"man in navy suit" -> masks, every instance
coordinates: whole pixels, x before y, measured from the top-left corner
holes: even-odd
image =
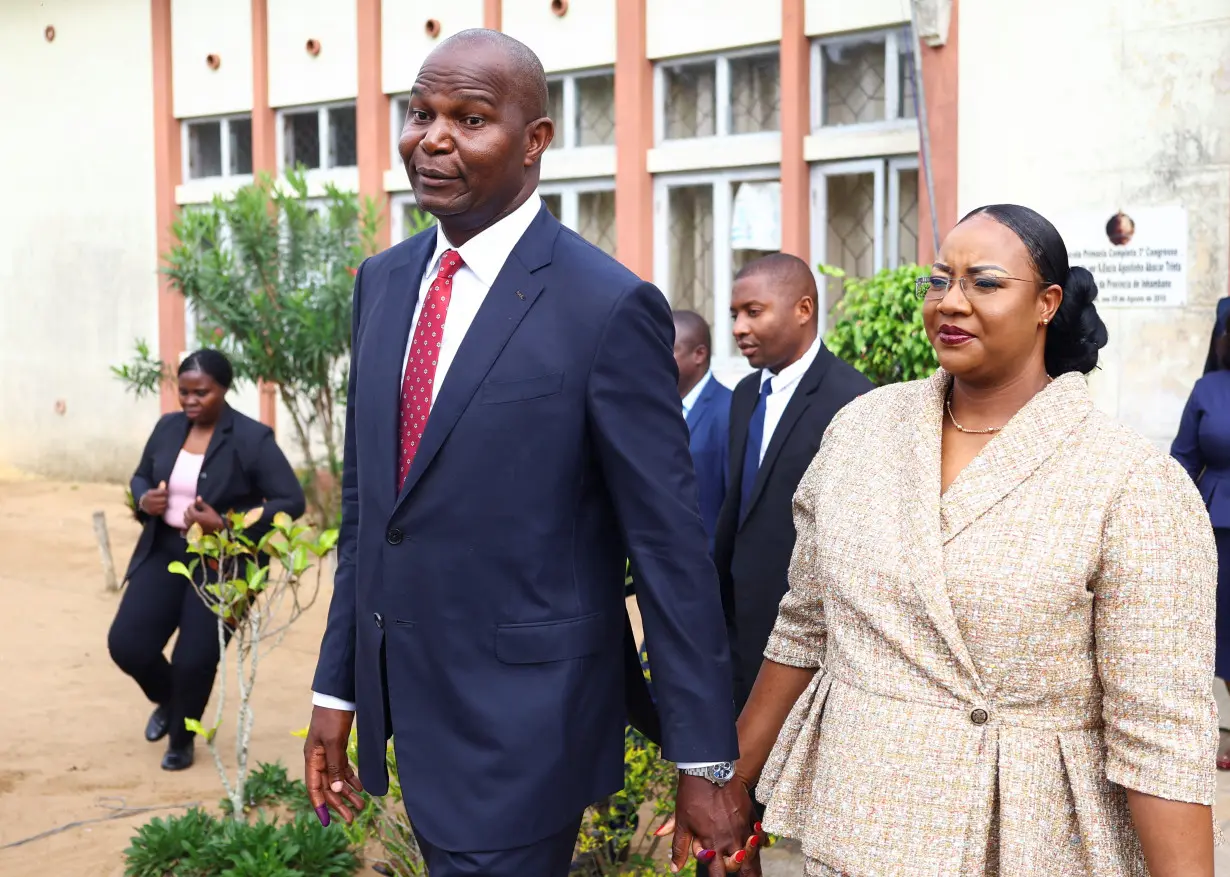
[[[566,876],[583,809],[623,786],[625,559],[632,564],[653,665],[665,757],[680,764],[676,851],[697,850],[714,877],[744,852],[752,818],[744,784],[729,781],[737,752],[730,661],[716,574],[707,551],[673,365],[671,315],[664,295],[553,219],[537,194],[541,159],[553,137],[545,76],[539,59],[521,43],[493,31],[464,31],[437,46],[419,71],[399,147],[418,206],[436,216],[440,225],[365,261],[356,277],[342,486],[343,514],[334,592],[313,685],[313,711],[304,752],[307,787],[323,823],[332,809],[349,821],[361,790],[386,793],[385,742],[393,736],[405,804],[432,877]],[[347,765],[345,746],[356,711],[361,783]]]
[[[678,387],[682,402],[682,410],[690,432],[690,449],[696,474],[700,514],[710,541],[711,553],[718,517],[726,491],[727,445],[732,391],[714,379],[711,369],[711,329],[704,317],[692,311],[675,311],[673,315],[675,331],[674,356],[679,374]]]

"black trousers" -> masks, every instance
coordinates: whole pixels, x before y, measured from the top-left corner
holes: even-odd
[[[577,819],[557,834],[518,849],[468,853],[443,850],[427,841],[416,831],[416,838],[430,877],[568,877],[581,820],[579,813]]]
[[[168,572],[167,567],[174,560],[190,563],[184,538],[176,530],[159,521],[154,548],[129,579],[108,635],[108,648],[116,665],[135,680],[151,702],[168,708],[170,721],[169,744],[178,747],[190,744],[194,736],[184,726],[185,719],[200,719],[208,702],[213,686],[219,659],[218,620],[185,577]],[[177,629],[178,635],[169,663],[164,654],[164,648]]]

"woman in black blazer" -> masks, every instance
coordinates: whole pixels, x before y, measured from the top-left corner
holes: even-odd
[[[144,527],[126,573],[127,586],[108,636],[109,651],[116,664],[136,681],[155,707],[145,729],[145,738],[153,743],[169,735],[169,747],[161,762],[164,770],[181,770],[193,765],[194,735],[185,728],[185,719],[200,719],[210,696],[219,659],[217,619],[184,576],[167,571],[172,561],[190,562],[184,532],[195,522],[208,534],[224,528],[223,513],[263,507],[261,521],[244,532],[255,540],[268,530],[278,511],[298,518],[305,510],[304,492],[293,470],[276,443],[270,428],[230,408],[224,400],[234,376],[229,361],[216,350],[199,350],[186,358],[178,370],[178,391],[182,412],[164,415],[152,431],[130,486]],[[177,628],[178,637],[169,663],[162,652]]]

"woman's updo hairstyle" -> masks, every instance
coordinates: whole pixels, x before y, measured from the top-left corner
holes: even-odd
[[[1079,266],[1069,266],[1067,246],[1052,223],[1035,211],[1019,205],[1000,204],[978,208],[963,218],[962,222],[976,215],[985,214],[1011,230],[1024,244],[1042,281],[1063,287],[1063,299],[1048,327],[1045,351],[1045,365],[1048,375],[1055,377],[1073,371],[1088,374],[1098,366],[1099,350],[1108,343],[1108,332],[1094,304],[1098,294],[1096,282],[1088,270]]]
[[[176,373],[180,376],[192,372],[202,373],[210,377],[225,391],[231,387],[233,380],[233,370],[231,364],[224,354],[216,350],[207,348],[193,352],[182,361]]]

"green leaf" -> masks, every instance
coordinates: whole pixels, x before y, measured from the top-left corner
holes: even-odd
[[[218,728],[212,728],[206,729],[199,720],[189,718],[184,720],[185,728],[190,731],[200,736],[208,742],[212,742]]]
[[[192,574],[188,566],[180,561],[173,561],[168,566],[168,571],[175,574],[179,574],[190,579],[192,578]],[[194,568],[196,561],[193,561]]]

